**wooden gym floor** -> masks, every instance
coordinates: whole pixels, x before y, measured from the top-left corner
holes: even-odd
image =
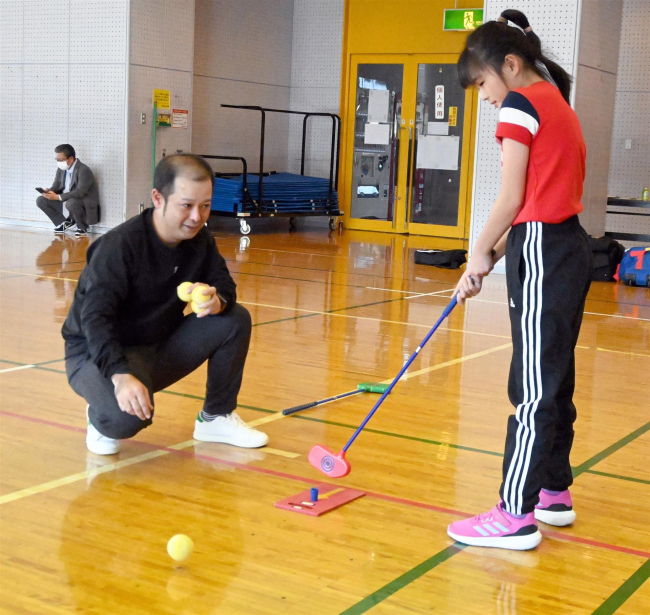
[[[650,612],[650,475],[648,461],[650,438],[650,291],[611,284],[593,284],[577,352],[577,433],[572,459],[576,479],[573,490],[578,519],[572,528],[543,527],[544,542],[532,553],[459,547],[446,536],[446,525],[462,516],[482,512],[495,505],[509,404],[505,390],[511,350],[504,278],[494,275],[480,297],[452,314],[349,452],[352,474],[329,482],[306,462],[308,451],[316,442],[340,450],[377,397],[358,396],[284,419],[278,410],[356,388],[357,382],[391,380],[447,304],[459,272],[413,265],[412,248],[430,246],[432,240],[347,231],[340,235],[323,231],[253,235],[248,246],[238,235],[219,231],[217,241],[255,323],[240,401],[239,414],[268,432],[271,448],[251,451],[191,440],[194,417],[201,407],[205,375],[204,367],[157,396],[155,424],[124,445],[119,457],[101,458],[86,452],[84,404],[66,385],[60,330],[83,266],[88,239],[54,238],[49,230],[1,227],[0,435],[2,441],[0,611],[15,614],[91,613],[96,614],[386,614],[641,614]],[[368,495],[318,519],[276,509],[273,503],[321,482],[364,490]],[[195,554],[182,566],[174,565],[166,552],[166,541],[176,533],[186,533],[195,540]]]

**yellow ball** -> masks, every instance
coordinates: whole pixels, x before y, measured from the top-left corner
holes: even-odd
[[[192,300],[191,294],[188,290],[193,283],[191,282],[182,282],[177,288],[177,294],[179,298],[183,301],[188,302]]]
[[[193,290],[191,294],[191,298],[192,302],[199,303],[203,303],[209,300],[209,296],[203,292],[208,288],[205,284],[197,287]]]
[[[198,314],[204,311],[205,308],[200,308],[198,303],[197,303],[194,301],[191,302],[191,307],[192,311],[196,314]]]
[[[194,546],[193,541],[187,535],[179,534],[172,537],[168,542],[167,547],[167,551],[171,558],[179,562],[185,561],[192,554]]]

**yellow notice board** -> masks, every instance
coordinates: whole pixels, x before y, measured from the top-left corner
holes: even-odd
[[[171,98],[169,90],[157,89],[153,89],[153,103],[157,103],[158,108],[169,109],[171,106]]]

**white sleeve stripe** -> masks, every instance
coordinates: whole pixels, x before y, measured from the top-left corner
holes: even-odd
[[[504,122],[521,126],[529,130],[529,131],[534,137],[539,128],[539,124],[537,120],[529,114],[523,111],[510,107],[500,108],[499,117],[499,122]]]

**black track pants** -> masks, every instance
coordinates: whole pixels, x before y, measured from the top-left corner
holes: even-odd
[[[506,264],[513,346],[509,383],[509,397],[517,412],[509,417],[500,494],[506,510],[514,515],[533,512],[541,488],[558,491],[566,490],[573,482],[569,457],[574,437],[573,424],[576,418],[576,410],[572,400],[575,386],[575,349],[581,325],[585,302],[591,279],[592,257],[587,235],[575,216],[559,224],[535,222],[522,223],[512,227],[507,241]]]

